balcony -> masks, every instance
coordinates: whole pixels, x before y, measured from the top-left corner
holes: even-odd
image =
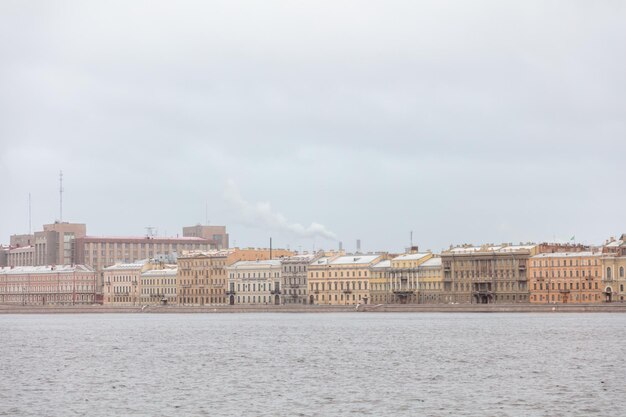
[[[280,289],[274,289],[270,291],[270,294],[275,295],[280,295],[281,293]]]
[[[236,293],[237,292],[233,289],[230,289],[225,291],[225,295],[229,296],[231,295],[235,295]]]

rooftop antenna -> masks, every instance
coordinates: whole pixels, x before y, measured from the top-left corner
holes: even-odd
[[[146,229],[146,236],[149,237],[153,237],[155,228],[156,227],[148,226],[144,228]]]
[[[60,207],[60,216],[59,221],[62,222],[63,218],[63,200],[62,196],[64,191],[63,186],[63,173],[64,172],[60,171],[59,176],[59,187]]]

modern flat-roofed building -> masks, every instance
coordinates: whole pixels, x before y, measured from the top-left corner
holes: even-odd
[[[0,303],[26,305],[59,305],[92,304],[96,302],[97,289],[96,272],[92,269],[84,265],[57,265],[55,266],[36,266],[6,267],[0,268]]]
[[[197,225],[193,226],[183,227],[183,237],[198,237],[210,241],[210,249],[220,250],[229,248],[229,237],[225,226],[201,225]]]
[[[153,259],[162,255],[166,257],[191,250],[208,250],[209,242],[203,238],[185,237],[103,237],[86,236],[75,239],[74,244],[76,253],[75,258],[77,262],[92,266],[96,271],[101,273],[103,269],[118,263],[132,263],[146,259]],[[100,276],[100,286],[104,283],[104,277]]]
[[[44,225],[43,230],[34,233],[34,240],[35,252],[34,261],[35,265],[46,265],[55,264],[59,265],[66,264],[85,264],[74,258],[74,243],[76,238],[80,238],[86,236],[86,225],[79,223],[55,222],[55,223]]]
[[[0,245],[0,267],[4,267],[8,265],[7,263],[8,259],[9,247]]]
[[[8,250],[7,255],[7,266],[35,266],[35,246],[22,246],[20,247],[15,247]]]

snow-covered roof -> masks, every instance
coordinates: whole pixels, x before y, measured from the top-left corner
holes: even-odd
[[[190,250],[182,251],[182,255],[179,256],[179,258],[183,258],[206,257],[224,257],[236,252],[232,249],[223,249],[221,250],[210,250],[206,251],[200,250]]]
[[[531,245],[515,245],[503,246],[497,251],[501,252],[513,252],[525,250],[531,250],[537,246],[533,244]]]
[[[85,265],[58,265],[54,266],[28,266],[6,267],[0,267],[0,274],[33,274],[56,273],[90,272],[94,272],[94,270],[89,267]]]
[[[329,262],[332,265],[366,265],[372,262],[381,256],[380,254],[373,254],[363,255],[358,254],[354,255],[348,255],[339,257]]]
[[[448,253],[459,254],[469,254],[479,252],[491,252],[510,253],[527,250],[531,250],[537,245],[531,244],[525,245],[498,245],[476,246],[457,247],[444,251]]]
[[[298,262],[300,261],[305,262],[310,262],[318,255],[311,253],[307,254],[297,254],[292,256],[286,257],[281,260],[285,261]]]
[[[166,276],[176,276],[177,274],[178,268],[174,267],[173,268],[159,269],[155,269],[146,271],[141,274],[142,277]]]
[[[579,252],[562,252],[542,253],[534,256],[531,258],[555,258],[578,257],[599,257],[604,255],[600,252],[583,251]]]
[[[438,267],[442,265],[442,259],[439,257],[434,257],[432,258],[431,258],[421,264],[420,263],[420,267]]]
[[[333,258],[329,257],[322,257],[322,258],[312,261],[310,265],[313,266],[324,265],[328,265],[330,261]]]
[[[410,253],[406,254],[400,255],[392,259],[395,261],[408,261],[419,260],[431,254],[429,253]]]
[[[270,260],[266,260],[244,261],[239,261],[226,268],[231,269],[249,269],[266,268],[279,267],[281,264],[281,260],[277,259]]]
[[[30,251],[34,252],[35,249],[34,246],[30,245],[26,246],[23,246],[11,248],[9,248],[9,253],[13,253],[32,252]]]
[[[391,266],[391,260],[383,260],[371,266],[371,268],[390,268]]]
[[[118,263],[103,269],[105,271],[127,270],[131,270],[142,269],[147,262],[147,260],[142,260],[144,261],[139,261],[131,263]]]

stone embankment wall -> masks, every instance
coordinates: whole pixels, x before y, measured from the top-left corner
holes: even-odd
[[[97,305],[89,306],[28,306],[0,305],[0,314],[64,314],[87,313],[154,313],[158,314],[169,313],[255,313],[263,312],[298,313],[366,312],[440,312],[463,313],[478,313],[555,312],[600,312],[605,313],[626,312],[626,303],[611,303],[609,304],[558,304],[554,305],[518,304],[485,304],[423,305],[418,304],[406,305],[361,305],[356,308],[352,306],[277,305],[213,306],[196,307],[186,306],[152,306],[143,308],[139,306],[115,307]]]

